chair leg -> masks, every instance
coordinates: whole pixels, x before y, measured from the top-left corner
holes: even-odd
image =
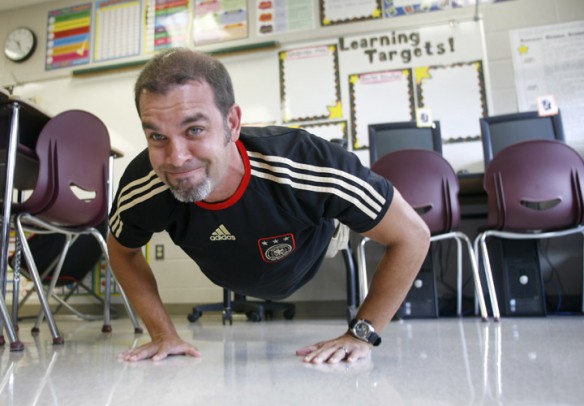
[[[582,255],[583,253],[583,269],[582,286],[582,298],[581,311],[584,315],[584,233],[582,233],[581,236],[582,236],[583,246]]]
[[[358,270],[359,290],[359,296],[360,300],[359,304],[362,304],[368,293],[368,283],[367,270],[365,250],[365,244],[371,240],[367,237],[365,237],[360,241],[357,253]]]
[[[10,316],[4,299],[5,297],[3,293],[4,289],[0,289],[0,311],[1,315],[0,320],[0,346],[5,346],[5,339],[2,333],[3,329],[6,330],[10,344],[10,351],[15,352],[24,351],[24,345],[19,339],[16,332],[17,321],[16,317],[13,325],[13,320]],[[18,290],[15,285],[19,283],[17,279],[18,270],[15,270],[15,280],[14,278],[15,287],[13,293],[13,314],[14,312],[14,303],[18,304]],[[17,254],[20,257],[19,238],[16,238]],[[4,284],[6,275],[0,275],[0,280],[2,284]]]
[[[357,310],[357,293],[355,265],[350,245],[348,247],[342,250],[341,249],[346,268],[347,301],[347,321],[349,322],[356,316]]]
[[[10,344],[10,351],[23,351],[24,347],[23,343],[19,340],[15,329],[13,325],[6,305],[4,300],[4,296],[0,294],[0,311],[2,318],[3,326],[7,332]],[[1,339],[0,345],[4,345],[4,337],[0,335]]]
[[[18,315],[19,309],[20,281],[20,271],[21,265],[22,249],[19,238],[15,238],[15,243],[14,264],[13,269],[13,286],[12,309],[12,321],[14,326],[17,331],[18,329]]]
[[[492,275],[492,269],[490,263],[489,255],[486,243],[486,233],[478,235],[477,240],[479,248],[477,255],[481,254],[483,266],[490,298],[493,315],[495,321],[500,321],[500,313],[496,291]],[[478,258],[477,260],[477,267],[478,265]]]
[[[473,274],[474,281],[475,287],[475,294],[478,299],[479,303],[481,317],[483,321],[488,321],[488,314],[487,310],[480,277],[477,259],[470,240],[465,234],[461,233],[457,233],[458,238],[462,239],[466,244]]]
[[[53,339],[53,344],[59,345],[64,344],[64,340],[60,335],[53,317],[48,304],[47,298],[45,295],[41,280],[31,251],[27,243],[23,228],[20,221],[20,216],[17,216],[15,221],[18,237],[21,241],[23,252],[38,295],[41,305],[46,317]]]
[[[104,307],[104,324],[102,328],[102,332],[111,332],[110,312],[111,300],[111,292],[110,290],[111,286],[110,282],[112,278],[117,285],[121,294],[124,305],[133,325],[135,334],[142,334],[143,330],[122,287],[117,281],[111,270],[109,260],[109,256],[106,243],[104,238],[98,230],[93,228],[89,231],[96,239],[100,246],[107,265],[106,270],[106,295]]]
[[[462,246],[461,241],[458,235],[455,239],[457,246],[457,316],[462,317],[462,275],[463,267]],[[470,260],[472,261],[472,257]]]
[[[46,295],[47,299],[47,304],[49,299],[53,296],[54,289],[58,280],[66,257],[73,240],[71,235],[66,235],[65,243],[59,256],[57,264],[53,272]],[[38,314],[36,322],[32,329],[33,333],[37,333],[44,318],[43,309]]]

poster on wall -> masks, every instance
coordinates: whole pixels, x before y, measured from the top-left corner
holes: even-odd
[[[443,143],[470,141],[480,141],[480,131],[479,118],[488,115],[485,85],[482,63],[480,60],[463,63],[458,63],[450,65],[440,65],[416,67],[414,71],[418,107],[429,109],[435,118],[440,120]]]
[[[396,17],[413,14],[434,11],[439,11],[451,8],[451,0],[384,0],[384,17]]]
[[[320,0],[321,25],[326,26],[382,18],[382,7],[381,0]]]
[[[536,104],[538,96],[553,95],[561,113],[564,130],[567,142],[580,144],[581,149],[584,149],[584,94],[584,21],[578,21],[567,23],[536,27],[510,31],[510,35],[519,111],[533,111],[538,109]]]
[[[342,118],[342,108],[340,94],[339,72],[338,63],[337,46],[328,44],[287,50],[279,53],[280,91],[283,122],[303,121]]]
[[[92,3],[63,8],[50,11],[48,15],[46,55],[45,62],[45,70],[49,70],[80,65],[89,63],[90,59],[91,35],[91,21]]]
[[[354,74],[349,77],[349,87],[352,130],[352,149],[357,150],[368,147],[368,125],[377,123],[411,121],[414,116],[414,100],[412,78],[412,71],[408,69],[401,69],[358,74]]]
[[[262,36],[301,30],[314,29],[315,21],[314,9],[312,0],[285,0],[281,1],[263,0],[256,0],[256,21],[257,35]]]
[[[453,8],[460,7],[475,6],[477,1],[478,0],[451,0],[452,6]],[[513,1],[511,0],[479,0],[480,4],[493,3],[497,3],[509,1]]]
[[[190,0],[147,0],[144,7],[143,48],[144,53],[151,53],[162,49],[174,47],[179,47],[188,45],[188,39],[189,25],[191,20],[190,5]]]
[[[95,2],[95,43],[93,53],[93,60],[97,62],[102,61],[122,58],[140,54],[141,26],[141,7],[140,0],[99,0]]]
[[[247,38],[248,34],[247,11],[247,4],[246,0],[195,0],[194,18],[193,25],[193,37],[195,45],[201,45],[221,42],[239,39]]]

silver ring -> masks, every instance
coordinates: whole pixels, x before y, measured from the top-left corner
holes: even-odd
[[[342,349],[344,352],[346,357],[349,353],[348,351],[343,345]]]

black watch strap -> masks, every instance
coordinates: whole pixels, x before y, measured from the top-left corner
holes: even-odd
[[[373,346],[379,346],[381,342],[382,341],[380,336],[375,332],[372,332],[369,337],[368,340]]]
[[[349,331],[354,337],[368,342],[374,346],[378,346],[382,341],[380,336],[374,331],[372,324],[369,320],[363,319],[359,319],[355,318],[350,321],[349,326]],[[353,329],[358,322],[363,322],[367,323],[370,327],[371,331],[369,335],[366,339],[358,337],[354,332]]]

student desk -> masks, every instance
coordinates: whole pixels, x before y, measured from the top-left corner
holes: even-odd
[[[18,340],[9,316],[4,299],[6,288],[6,277],[8,264],[11,210],[14,186],[20,189],[32,189],[36,181],[36,174],[38,170],[38,162],[35,157],[34,148],[38,136],[43,127],[50,119],[50,115],[29,103],[18,99],[12,98],[3,93],[0,102],[0,187],[3,188],[2,221],[0,232],[0,282],[1,286],[0,311],[11,345],[11,350],[22,350],[22,344]]]

